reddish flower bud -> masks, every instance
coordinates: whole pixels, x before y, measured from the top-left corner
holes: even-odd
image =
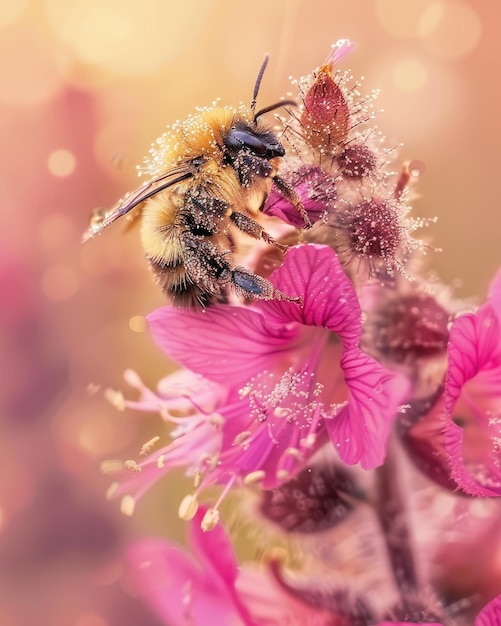
[[[387,302],[376,323],[376,331],[373,338],[376,347],[381,354],[389,358],[396,363],[430,357],[445,353],[448,339],[448,326],[450,319],[450,314],[433,296],[425,293],[413,293]]]
[[[350,220],[349,229],[351,249],[354,254],[370,259],[379,259],[386,260],[394,258],[397,250],[402,243],[402,227],[398,210],[390,201],[373,198],[357,205],[350,213]]]
[[[302,127],[306,130],[308,143],[315,148],[321,148],[331,151],[346,140],[349,128],[349,109],[348,104],[341,89],[334,79],[332,72],[332,64],[321,66],[316,74],[314,81],[304,97],[304,108],[300,120]]]
[[[348,146],[338,155],[337,160],[341,168],[341,171],[344,177],[355,178],[360,178],[376,170],[378,163],[376,155],[370,148],[362,144],[354,144]]]
[[[274,489],[263,491],[259,508],[262,515],[288,533],[308,534],[321,532],[340,524],[350,513],[353,509],[353,503],[355,498],[363,499],[363,495],[348,472],[340,466],[335,467],[313,465],[302,470],[296,477]]]

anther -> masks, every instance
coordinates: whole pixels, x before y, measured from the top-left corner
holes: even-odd
[[[128,385],[134,388],[140,390],[144,390],[145,386],[138,374],[134,370],[130,369],[126,369],[123,374],[123,378]]]
[[[202,474],[199,469],[194,472],[194,485],[195,489],[198,489],[201,483],[202,478]]]
[[[248,486],[251,485],[261,482],[265,478],[266,474],[267,473],[263,470],[257,470],[255,471],[250,473],[245,476],[243,480],[244,485]]]
[[[123,465],[125,468],[134,472],[139,473],[141,472],[141,468],[137,463],[136,461],[132,460],[129,459],[124,462]]]
[[[223,426],[225,422],[225,421],[224,417],[220,414],[217,413],[213,413],[207,418],[209,423],[214,426],[219,427]]]
[[[290,473],[288,470],[282,469],[277,471],[276,476],[278,480],[283,481],[288,479],[290,475]]]
[[[130,495],[126,495],[121,499],[120,509],[123,514],[130,517],[133,515],[136,503],[135,499]]]
[[[249,443],[249,439],[252,435],[251,431],[243,431],[236,436],[233,442],[233,445],[241,445]]]
[[[119,488],[120,484],[116,482],[110,485],[106,492],[105,496],[108,501],[113,499],[117,492]]]
[[[216,509],[209,509],[206,513],[203,519],[201,524],[201,528],[203,532],[209,532],[213,530],[217,525],[219,521],[220,517],[219,511]]]
[[[125,400],[122,392],[120,391],[114,390],[110,388],[107,388],[104,393],[105,399],[114,407],[120,411],[125,411]]]
[[[123,469],[123,463],[121,460],[111,459],[102,461],[100,465],[100,469],[101,473],[106,475],[111,474],[120,473]]]
[[[159,436],[155,436],[143,444],[138,455],[143,456],[150,452],[150,451],[154,446],[160,439],[160,437]]]
[[[179,505],[178,514],[179,518],[185,521],[191,520],[195,515],[198,509],[198,503],[195,495],[187,494],[183,499]]]
[[[300,441],[301,446],[305,448],[311,449],[314,445],[317,439],[317,438],[316,434],[312,433],[309,434],[309,435]]]
[[[285,454],[295,459],[300,461],[303,460],[303,456],[301,452],[296,448],[290,447],[285,450],[284,454]]]

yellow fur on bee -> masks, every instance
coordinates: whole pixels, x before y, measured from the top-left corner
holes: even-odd
[[[174,122],[156,142],[155,147],[150,150],[150,156],[145,165],[145,172],[154,178],[171,168],[197,157],[207,157],[221,164],[223,156],[223,137],[234,123],[236,119],[249,123],[252,118],[250,110],[242,105],[239,109],[228,107],[211,107],[200,109],[197,113],[190,115],[186,120]]]

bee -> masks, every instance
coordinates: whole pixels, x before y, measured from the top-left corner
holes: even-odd
[[[152,178],[136,190],[128,194],[107,212],[95,212],[82,241],[88,240],[133,209],[140,212],[142,246],[157,283],[175,306],[193,308],[204,307],[214,302],[225,302],[229,287],[246,298],[300,301],[279,291],[266,279],[243,267],[235,266],[232,261],[233,239],[231,230],[236,229],[257,240],[262,240],[285,252],[287,247],[274,239],[257,220],[259,213],[258,202],[262,205],[273,184],[297,208],[307,226],[311,225],[296,191],[277,175],[278,164],[285,151],[276,133],[262,118],[265,113],[296,103],[289,100],[282,100],[256,112],[257,95],[268,60],[267,55],[258,74],[250,107],[242,105],[237,109],[215,105],[199,109],[182,122],[177,122],[153,145],[145,170]]]

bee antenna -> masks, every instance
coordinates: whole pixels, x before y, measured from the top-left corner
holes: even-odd
[[[284,107],[288,105],[291,106],[297,106],[297,102],[293,100],[289,99],[283,99],[258,111],[254,116],[254,122],[261,116],[265,114],[278,108]]]
[[[253,93],[253,97],[250,108],[253,113],[255,110],[257,99],[258,94],[263,76],[265,70],[267,66],[269,59],[269,54],[266,54],[264,58],[263,62],[258,73]]]

